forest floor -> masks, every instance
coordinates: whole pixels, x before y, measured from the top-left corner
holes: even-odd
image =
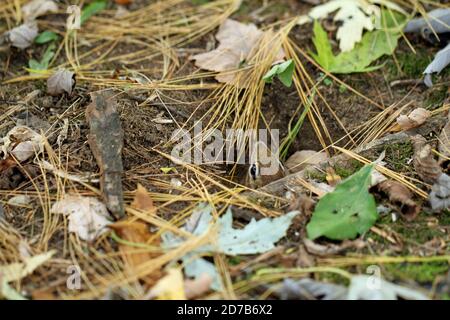
[[[450,214],[448,210],[432,210],[428,199],[433,182],[425,181],[416,164],[418,148],[410,137],[421,134],[431,151],[428,160],[443,157],[440,138],[448,120],[450,72],[448,68],[433,78],[433,86],[429,88],[422,83],[423,71],[440,48],[429,44],[419,35],[403,35],[393,54],[384,56],[375,62],[380,68],[370,72],[332,75],[311,59],[314,49],[312,24],[297,25],[294,20],[312,9],[311,1],[288,0],[245,0],[236,8],[237,1],[136,0],[120,10],[114,1],[107,1],[106,8],[92,15],[75,34],[66,32],[65,0],[58,11],[38,18],[39,31],[56,32],[55,54],[47,68],[36,73],[29,71],[29,60],[42,58],[51,43],[35,44],[25,49],[0,46],[0,137],[6,137],[10,130],[22,124],[45,137],[42,151],[23,161],[7,155],[4,148],[0,168],[0,267],[16,264],[27,265],[32,257],[52,252],[51,257],[6,283],[23,297],[33,299],[104,299],[181,298],[172,291],[183,287],[187,298],[263,299],[327,297],[328,292],[308,297],[301,293],[287,292],[285,279],[312,279],[321,284],[349,285],[353,275],[372,275],[378,271],[382,279],[417,291],[432,299],[450,299]],[[249,164],[179,164],[171,160],[171,135],[179,128],[189,129],[201,119],[204,129],[278,129],[284,147],[280,162],[300,150],[314,150],[338,161],[310,164],[315,168],[296,180],[274,178],[256,186],[248,183]],[[88,138],[91,129],[85,109],[93,103],[91,92],[106,92],[115,103],[123,131],[122,180],[125,216],[88,242],[70,229],[68,216],[52,212],[53,205],[67,194],[103,199],[99,179],[102,174]],[[272,45],[283,49],[287,57],[295,61],[294,84],[288,88],[276,79],[271,83],[258,81],[243,89],[215,81],[215,74],[198,68],[191,56],[217,48],[216,30],[226,19],[255,24],[260,30],[274,30]],[[372,187],[369,192],[376,201],[378,216],[372,227],[354,237],[339,239],[323,236],[308,240],[307,227],[315,206],[324,195],[324,185],[332,187],[360,170],[368,162],[374,161],[384,152],[382,173],[408,190],[406,200],[394,192]],[[237,254],[199,248],[213,238],[212,233],[188,235],[186,224],[201,203],[208,203],[214,221],[224,215],[228,207],[233,210],[233,228],[246,230],[250,221],[278,217],[294,210],[300,210],[279,242],[268,241],[268,250]],[[47,94],[47,79],[61,67],[75,72],[76,81],[71,94]],[[20,6],[30,1],[8,0],[0,3],[0,34],[21,24]],[[395,119],[418,108],[428,109],[430,116],[423,125],[407,130],[400,129]],[[212,279],[204,276],[185,259],[197,256],[218,274],[222,289],[210,290]],[[180,246],[167,248],[163,234],[168,232],[186,237]],[[331,19],[324,22],[329,38],[334,39],[335,24]],[[372,143],[391,136],[395,138],[358,152]],[[69,284],[79,272],[81,281],[73,287]],[[443,175],[448,170],[446,161],[439,162]],[[298,132],[291,130],[296,123],[300,125]]]

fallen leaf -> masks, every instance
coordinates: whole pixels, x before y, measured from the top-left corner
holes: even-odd
[[[13,155],[20,163],[28,159],[34,155],[42,152],[43,148],[44,138],[33,130],[28,127],[24,126],[16,126],[9,131],[3,139],[3,144],[1,147],[5,157],[9,154]]]
[[[59,70],[47,79],[47,93],[51,95],[59,95],[65,92],[70,95],[72,92],[75,85],[75,75],[73,72],[63,69]]]
[[[227,212],[213,224],[212,208],[210,205],[202,203],[196,209],[188,221],[183,229],[190,232],[196,236],[204,236],[212,225],[217,228],[217,236],[212,238],[213,244],[200,246],[182,258],[185,266],[185,272],[188,277],[193,277],[197,279],[204,273],[209,274],[213,280],[211,288],[218,291],[221,287],[220,279],[214,265],[208,261],[194,256],[211,252],[223,253],[229,255],[254,254],[266,252],[274,248],[274,244],[284,236],[293,218],[299,213],[295,211],[276,218],[265,218],[258,221],[253,220],[242,229],[234,229],[232,226],[232,213],[230,207]],[[170,249],[178,246],[186,240],[182,237],[176,236],[170,232],[166,232],[161,235],[165,249]]]
[[[376,188],[388,196],[390,202],[394,205],[398,207],[400,211],[407,220],[410,221],[414,219],[420,211],[421,207],[412,199],[413,195],[411,191],[405,186],[399,182],[392,180],[385,180],[377,185]]]
[[[381,17],[381,12],[380,7],[374,4],[380,4],[387,8],[401,13],[406,15],[406,12],[393,2],[385,0],[333,0],[317,6],[310,10],[307,18],[303,16],[299,19],[299,24],[303,24],[310,21],[326,18],[330,14],[336,11],[334,20],[341,22],[335,37],[339,40],[339,47],[342,52],[348,52],[352,50],[357,43],[361,41],[364,30],[373,31],[375,27],[384,26],[380,21]]]
[[[23,262],[0,266],[0,275],[5,282],[8,283],[14,281],[18,281],[30,274],[34,272],[37,268],[52,258],[52,257],[56,252],[54,249],[45,253],[33,256],[24,260]]]
[[[417,291],[388,282],[374,275],[369,276],[365,275],[356,275],[351,278],[351,282],[349,287],[347,299],[350,300],[399,300],[399,298],[409,300],[429,300],[428,297]]]
[[[54,203],[51,208],[51,213],[57,213],[67,215],[69,220],[68,231],[75,233],[82,239],[88,241],[92,241],[107,230],[106,226],[110,225],[112,219],[107,210],[105,205],[96,198],[73,195],[65,195],[62,199]]]
[[[100,12],[105,9],[106,9],[107,5],[107,1],[105,0],[96,0],[92,2],[83,7],[81,14],[80,21],[81,25],[83,24],[89,19],[96,14]]]
[[[155,207],[152,199],[147,190],[140,184],[138,184],[137,188],[134,194],[133,202],[131,203],[131,207],[132,207],[138,210],[149,213],[154,214],[156,213],[156,207]]]
[[[421,108],[416,108],[407,115],[401,115],[396,119],[397,123],[403,131],[404,130],[408,130],[422,125],[431,116],[431,112],[425,109]]]
[[[441,168],[438,163],[434,158],[431,146],[427,142],[425,138],[420,135],[416,135],[411,138],[413,145],[414,151],[413,160],[413,164],[417,174],[422,180],[426,183],[432,184],[436,182],[442,172]]]
[[[371,180],[372,165],[367,165],[335,187],[335,190],[326,194],[319,200],[311,219],[307,226],[308,238],[312,240],[322,236],[335,240],[342,240],[352,238],[367,231],[374,224],[378,217],[375,200],[373,196],[368,191]]]
[[[54,41],[58,40],[59,37],[57,33],[50,31],[46,30],[38,35],[35,39],[34,42],[38,44],[43,44]]]
[[[427,67],[423,73],[425,74],[424,83],[429,87],[433,86],[431,76],[434,72],[438,74],[445,68],[450,64],[450,44],[448,44],[445,48],[436,53],[436,54],[433,60]]]
[[[275,77],[276,77],[287,87],[291,87],[292,83],[292,81],[293,73],[295,69],[295,65],[292,59],[289,60],[275,65],[264,75],[262,79],[267,83],[272,83],[274,78]]]
[[[203,273],[196,279],[190,280],[192,279],[188,279],[184,281],[184,287],[185,295],[187,299],[193,299],[201,296],[210,290],[210,286],[211,286],[213,280],[211,276],[207,273]]]
[[[444,210],[450,208],[450,177],[446,174],[442,173],[432,187],[431,191],[429,195],[429,201],[431,206],[434,211],[439,211]]]
[[[324,152],[319,152],[311,150],[301,150],[303,151],[298,151],[293,154],[285,161],[284,165],[289,171],[291,173],[299,172],[312,165],[317,165],[329,159],[328,154]]]
[[[323,68],[332,73],[343,74],[374,71],[382,66],[369,66],[376,60],[385,55],[389,55],[393,53],[397,45],[401,34],[400,29],[378,30],[367,32],[363,37],[361,42],[357,44],[353,50],[346,52],[342,52],[336,56],[334,55],[326,33],[321,26],[319,22],[314,21],[314,32],[313,42],[317,52],[312,54],[313,57]]]
[[[119,237],[127,242],[119,242],[119,249],[130,275],[136,274],[142,264],[154,258],[159,255],[151,252],[144,248],[141,248],[140,245],[150,245],[149,240],[152,236],[149,231],[149,227],[147,224],[137,221],[121,221],[109,225],[110,228],[117,232]],[[142,279],[148,286],[153,286],[156,282],[156,281],[162,277],[162,271],[156,270],[151,274]]]
[[[25,21],[31,21],[36,19],[36,18],[49,13],[55,13],[58,11],[58,7],[56,3],[54,1],[50,0],[32,0],[32,1],[28,3],[22,7],[22,14]]]
[[[450,8],[438,8],[431,11],[427,13],[425,18],[421,18],[411,19],[404,28],[404,32],[411,33],[419,33],[424,34],[428,33],[432,34],[434,33],[438,34],[448,32],[450,31]]]
[[[253,23],[247,25],[231,19],[227,19],[220,27],[218,32],[215,37],[220,43],[217,49],[201,54],[194,55],[191,59],[195,61],[196,66],[202,69],[217,72],[222,72],[215,77],[217,81],[232,84],[237,76],[237,72],[225,72],[238,69],[244,62],[249,60],[251,56],[255,51],[265,32],[259,30]],[[273,62],[283,59],[284,53],[280,52]]]
[[[12,300],[26,300],[26,298],[24,297],[8,284],[3,278],[1,274],[0,275],[0,298],[4,297],[5,299]]]
[[[340,300],[345,299],[348,293],[348,289],[341,285],[339,285],[317,281],[307,278],[296,280],[288,278],[283,281],[282,287],[275,291],[281,300],[292,300],[296,299],[305,300]]]
[[[167,271],[167,275],[160,279],[156,285],[152,288],[146,296],[146,298],[150,299],[167,300],[187,300],[184,291],[184,285],[183,276],[181,268],[172,268]]]
[[[17,206],[22,206],[20,207],[26,206],[31,202],[31,198],[29,196],[25,195],[16,195],[18,196],[14,196],[7,201],[8,205]]]
[[[5,33],[7,42],[9,42],[11,45],[20,49],[25,49],[32,45],[34,41],[38,34],[38,27],[36,21],[30,21],[32,22],[27,22]]]

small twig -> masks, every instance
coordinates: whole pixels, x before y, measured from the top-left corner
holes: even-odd
[[[423,80],[421,79],[405,79],[401,80],[397,80],[393,81],[390,83],[390,87],[400,86],[417,85],[415,86],[419,85],[424,84]]]

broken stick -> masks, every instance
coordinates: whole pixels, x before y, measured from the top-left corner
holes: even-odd
[[[100,181],[100,186],[105,204],[115,218],[118,219],[124,216],[124,212],[122,182],[123,167],[122,160],[123,138],[123,132],[115,100],[111,97],[107,97],[105,93],[100,91],[91,93],[92,103],[86,108],[86,118],[90,128],[90,132],[88,138],[89,145],[99,167],[101,176]]]

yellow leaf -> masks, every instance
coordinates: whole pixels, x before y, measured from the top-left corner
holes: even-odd
[[[148,295],[149,298],[161,300],[186,300],[184,289],[184,282],[182,273],[181,268],[173,268],[168,270],[167,275],[162,278],[158,282],[150,291]]]

